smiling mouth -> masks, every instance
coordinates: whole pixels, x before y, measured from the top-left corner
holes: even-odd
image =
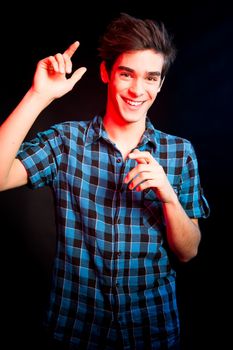
[[[126,103],[131,106],[137,107],[142,105],[144,102],[145,101],[135,101],[123,98]]]

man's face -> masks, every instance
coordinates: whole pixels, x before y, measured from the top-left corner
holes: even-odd
[[[127,123],[131,123],[145,120],[148,110],[153,103],[161,86],[161,75],[164,59],[162,55],[152,50],[141,50],[125,53],[118,57],[112,68],[111,75],[108,79],[108,91],[107,114],[111,114],[111,118],[115,118],[120,122]]]

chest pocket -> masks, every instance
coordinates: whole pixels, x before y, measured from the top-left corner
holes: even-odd
[[[165,226],[165,222],[163,212],[162,206],[162,202],[160,200],[157,196],[155,191],[151,189],[148,189],[144,191],[144,198],[143,202],[144,206],[143,213],[144,220],[144,224],[148,225],[160,230],[163,230]],[[178,185],[174,185],[172,186],[177,196],[179,197],[180,190],[180,186]]]

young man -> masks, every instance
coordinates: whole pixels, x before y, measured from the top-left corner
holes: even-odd
[[[52,126],[48,131],[40,132],[32,142],[23,142],[31,126],[42,110],[55,99],[70,91],[86,71],[84,67],[77,69],[69,78],[67,74],[72,72],[71,58],[80,44],[76,41],[63,53],[45,58],[38,63],[32,86],[17,107],[2,125],[0,131],[0,189],[4,190],[27,184],[33,188],[49,185],[55,193],[58,238],[47,324],[53,338],[60,344],[72,349],[179,349],[179,320],[176,298],[176,274],[169,257],[171,253],[184,263],[197,255],[201,235],[198,224],[198,218],[208,216],[208,207],[200,185],[196,156],[191,143],[184,139],[164,133],[155,129],[148,118],[147,113],[161,88],[166,74],[175,56],[175,50],[165,27],[151,20],[141,20],[123,13],[109,25],[101,41],[99,51],[102,62],[100,68],[101,80],[108,85],[105,115],[97,115],[90,121],[65,122]]]

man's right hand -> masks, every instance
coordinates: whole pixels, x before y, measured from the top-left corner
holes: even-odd
[[[79,42],[76,41],[68,47],[63,54],[58,53],[53,56],[46,57],[38,62],[36,71],[34,77],[33,81],[32,90],[37,93],[43,98],[49,99],[51,101],[62,96],[72,90],[75,84],[80,80],[82,76],[86,71],[86,67],[80,67],[69,77],[66,75],[72,73],[72,63],[71,59],[73,55],[79,46]]]

